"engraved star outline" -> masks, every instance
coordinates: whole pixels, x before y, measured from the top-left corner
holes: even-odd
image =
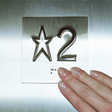
[[[41,26],[39,34],[39,37],[33,36],[32,39],[36,45],[33,58],[33,61],[36,61],[39,56],[43,53],[49,61],[52,61],[51,55],[49,47],[49,43],[52,41],[52,37],[46,37],[46,34],[43,26]],[[45,44],[46,44],[47,53],[43,47],[41,47],[41,48],[38,52],[38,49],[40,44],[38,40],[42,39],[41,35],[42,35],[43,32],[44,40],[45,42],[46,40]]]

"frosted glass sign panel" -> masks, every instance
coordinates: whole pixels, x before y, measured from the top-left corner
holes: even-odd
[[[56,83],[60,80],[57,73],[57,69],[60,67],[64,67],[68,69],[69,69],[73,66],[79,66],[86,70],[88,70],[88,18],[86,17],[23,17],[23,24],[22,22],[23,27],[22,46],[22,82],[27,83]]]

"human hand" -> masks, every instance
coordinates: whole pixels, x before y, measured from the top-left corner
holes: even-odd
[[[79,68],[75,67],[73,67],[69,72],[68,70],[63,68],[59,68],[58,71],[59,77],[63,80],[61,81],[60,81],[58,85],[61,92],[65,97],[78,111],[83,112],[98,112],[96,111],[103,112],[112,112],[112,78],[101,72],[97,71],[91,71],[89,76],[85,71],[84,71]]]

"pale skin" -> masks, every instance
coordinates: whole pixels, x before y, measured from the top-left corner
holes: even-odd
[[[60,77],[62,81],[60,81],[58,85],[61,92],[65,97],[73,106],[75,108],[80,112],[112,112],[112,78],[105,74],[101,72],[93,70],[89,73],[91,74],[89,76],[86,72],[79,68],[75,67],[72,67],[70,71],[64,68],[59,68],[58,71],[59,77]]]

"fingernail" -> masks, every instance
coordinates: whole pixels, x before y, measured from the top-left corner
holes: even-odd
[[[90,75],[97,77],[99,75],[95,72],[97,71],[91,70],[90,73]]]
[[[60,83],[59,81],[59,85],[62,89],[66,89],[67,85],[66,87],[65,83],[62,82],[62,80]]]
[[[66,70],[65,69],[60,67],[58,70],[59,74],[65,77],[67,74]]]
[[[73,75],[79,75],[77,76],[81,75],[81,73],[79,69],[77,68],[73,68],[75,67],[71,68],[71,70],[70,70]]]

